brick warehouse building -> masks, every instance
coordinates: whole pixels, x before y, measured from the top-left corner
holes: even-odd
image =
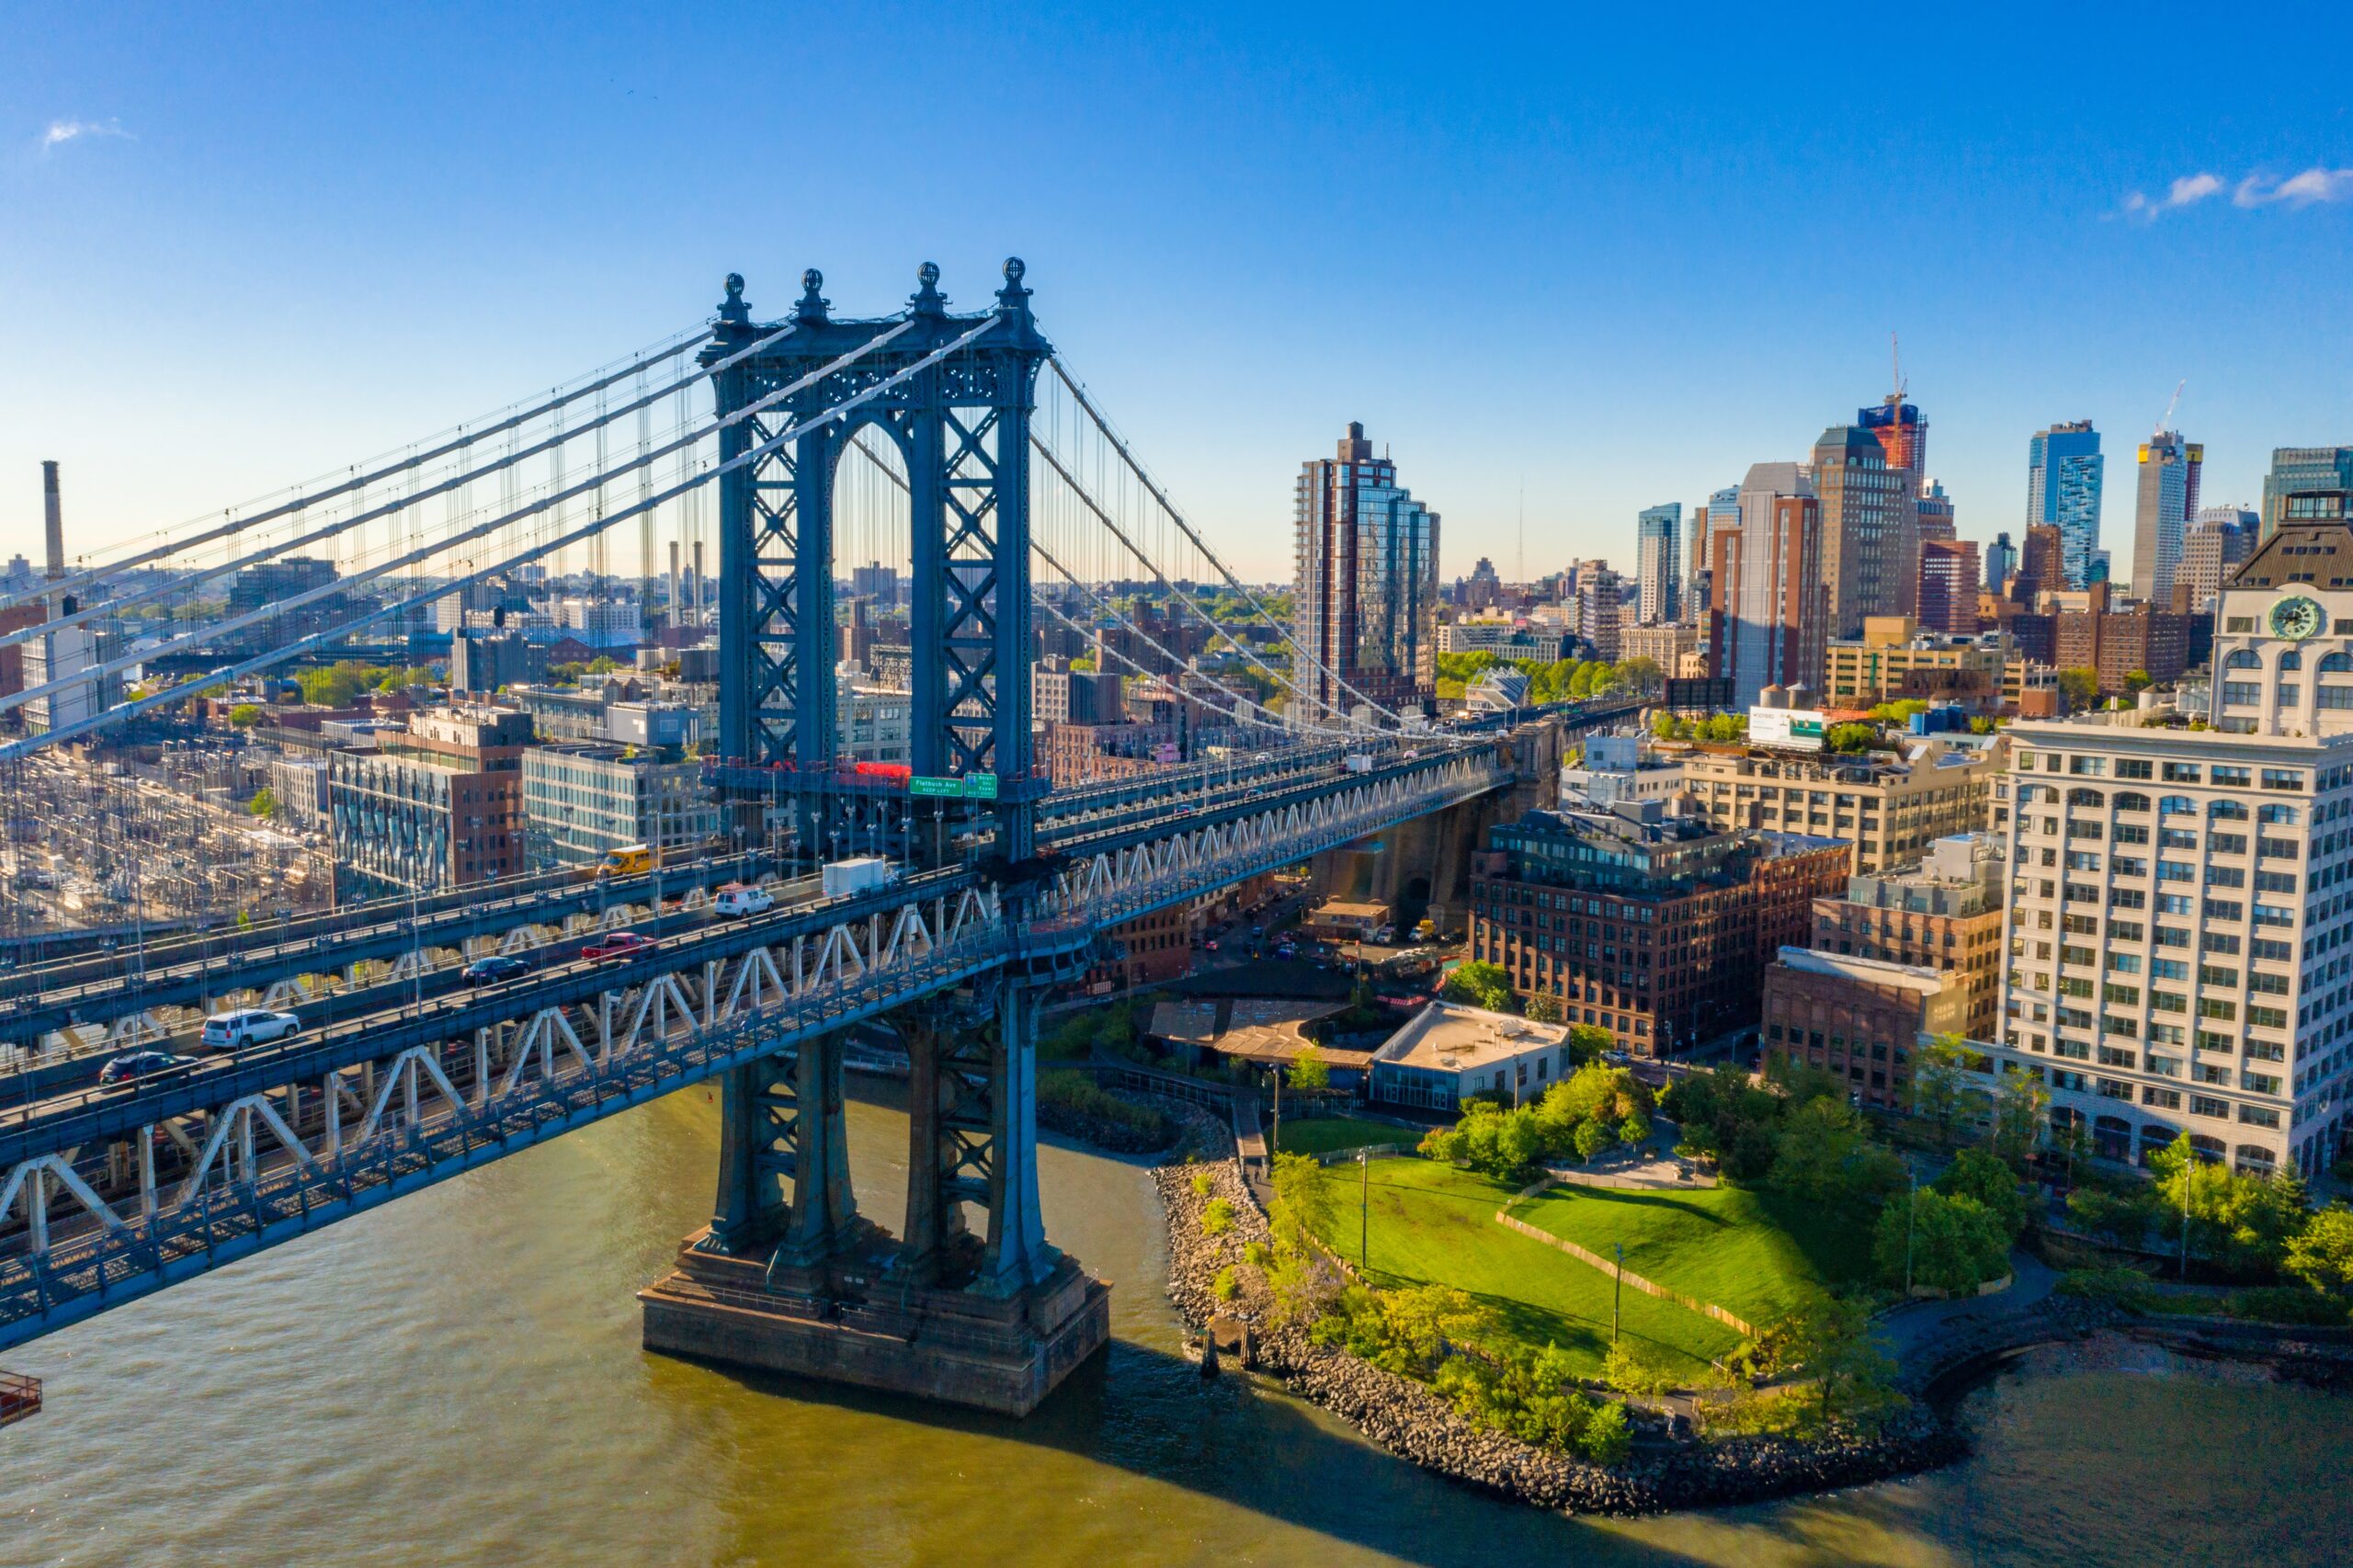
[[[1851,849],[1838,839],[1748,830],[1717,831],[1697,816],[1667,814],[1657,802],[1629,802],[1613,811],[1538,812],[1489,831],[1488,846],[1472,857],[1470,958],[1503,966],[1518,994],[1558,996],[1567,1021],[1608,1028],[1626,1050],[1661,1058],[1754,1021],[1763,971],[1781,945],[1803,943],[1812,929],[1813,899],[1845,891]]]
[[[1767,968],[1763,986],[1764,1055],[1789,1056],[1847,1079],[1852,1092],[1867,1106],[1900,1108],[1908,1099],[1910,1054],[1921,1034],[1961,1033],[1968,1011],[1967,981],[1960,971],[1790,948]]]

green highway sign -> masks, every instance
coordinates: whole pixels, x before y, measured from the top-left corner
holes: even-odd
[[[998,777],[992,773],[977,773],[965,776],[962,780],[964,795],[968,798],[995,801],[997,797]]]
[[[909,780],[910,794],[918,797],[946,797],[960,798],[966,793],[966,780],[950,777],[912,776]]]

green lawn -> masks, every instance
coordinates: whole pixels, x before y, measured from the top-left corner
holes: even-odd
[[[1312,1155],[1368,1145],[1394,1144],[1415,1145],[1421,1136],[1415,1130],[1392,1124],[1347,1117],[1304,1119],[1287,1119],[1281,1125],[1279,1152]]]
[[[1371,1162],[1369,1174],[1370,1277],[1380,1286],[1448,1285],[1463,1290],[1498,1312],[1510,1335],[1534,1347],[1554,1343],[1575,1357],[1580,1371],[1597,1372],[1609,1346],[1613,1281],[1596,1268],[1495,1222],[1493,1217],[1517,1189],[1507,1184],[1428,1160],[1400,1158]],[[1688,1362],[1691,1369],[1736,1347],[1738,1335],[1711,1318],[1629,1290],[1623,1295],[1623,1333],[1674,1362]],[[1326,1171],[1336,1202],[1328,1244],[1353,1265],[1359,1257],[1359,1167],[1346,1165]]]
[[[1626,1268],[1665,1286],[1726,1308],[1761,1329],[1787,1312],[1806,1286],[1838,1286],[1867,1276],[1874,1215],[1832,1210],[1774,1193],[1727,1187],[1665,1191],[1622,1190],[1558,1186],[1515,1210],[1516,1218],[1606,1256],[1622,1241]]]

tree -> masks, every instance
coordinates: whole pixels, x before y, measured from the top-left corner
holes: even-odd
[[[1643,694],[1655,693],[1663,688],[1664,671],[1655,660],[1645,655],[1627,659],[1617,666],[1617,675],[1636,692]]]
[[[1927,1044],[1915,1048],[1911,1065],[1909,1101],[1911,1112],[1933,1123],[1941,1142],[1949,1146],[1954,1124],[1967,1103],[1968,1083],[1963,1037],[1949,1033],[1934,1037]]]
[[[1984,1149],[1964,1149],[1950,1166],[1937,1178],[1934,1189],[1949,1197],[1967,1196],[1981,1204],[2001,1225],[2006,1245],[2015,1242],[2029,1218],[2028,1203],[2012,1169],[1995,1154]]]
[[[1470,961],[1458,966],[1447,978],[1440,994],[1447,999],[1495,1011],[1511,1011],[1514,996],[1508,973],[1498,964],[1482,961]]]
[[[1880,732],[1872,724],[1849,722],[1831,726],[1825,734],[1824,743],[1830,752],[1847,755],[1856,755],[1870,751],[1880,741]]]
[[[1271,1172],[1275,1196],[1269,1213],[1270,1224],[1279,1244],[1303,1251],[1310,1236],[1327,1233],[1333,1226],[1336,1210],[1331,1185],[1324,1179],[1324,1174],[1313,1159],[1304,1154],[1278,1153],[1273,1157]]]
[[[2146,670],[2137,668],[2128,672],[2122,679],[2126,695],[2136,696],[2154,684],[2153,678]]]
[[[1325,1060],[1313,1044],[1302,1047],[1293,1059],[1288,1074],[1290,1084],[1296,1089],[1312,1091],[1328,1089],[1331,1084],[1330,1068]]]
[[[1614,1047],[1614,1035],[1604,1027],[1580,1023],[1570,1025],[1567,1040],[1572,1058],[1582,1066],[1590,1064]]]
[[[2287,1245],[2282,1265],[2284,1271],[2319,1290],[2343,1295],[2353,1292],[2353,1212],[2339,1203],[2312,1214],[2302,1230]]]
[[[1872,1150],[1859,1114],[1842,1100],[1822,1098],[1795,1107],[1783,1118],[1778,1150],[1768,1179],[1773,1187],[1817,1202],[1838,1201],[1888,1187],[1888,1176],[1877,1155],[1892,1161],[1885,1150]],[[1900,1168],[1893,1175],[1894,1185],[1902,1185]]]
[[[278,801],[272,788],[265,786],[257,790],[248,803],[247,809],[250,814],[257,818],[267,818],[275,816],[278,810]]]
[[[2118,1248],[2131,1249],[2141,1246],[2157,1207],[2154,1191],[2136,1180],[2124,1191],[2112,1191],[2096,1187],[2082,1187],[2070,1194],[2067,1205],[2074,1226]]]
[[[1991,1144],[1996,1155],[2021,1170],[2041,1138],[2052,1095],[2041,1078],[2031,1073],[2020,1071],[2002,1074],[1993,1096]]]
[[[1978,1286],[2006,1272],[2010,1242],[1998,1217],[1967,1194],[1949,1196],[1932,1187],[1914,1191],[1908,1208],[1900,1202],[1883,1209],[1876,1231],[1872,1257],[1883,1282],[1900,1288],[1909,1279],[1915,1285],[1938,1288],[1957,1296],[1974,1292]]]
[[[1884,1386],[1893,1366],[1876,1347],[1864,1307],[1815,1291],[1808,1296],[1773,1331],[1783,1364],[1802,1369],[1818,1382],[1820,1417],[1826,1423],[1843,1401],[1869,1390]]]
[[[2149,1157],[2149,1167],[2156,1173],[2161,1233],[2169,1229],[2171,1244],[2179,1246],[2186,1217],[2188,1251],[2244,1272],[2280,1268],[2290,1242],[2307,1227],[2306,1193],[2301,1179],[2291,1168],[2268,1176],[2237,1175],[2219,1163],[2199,1159],[2186,1131],[2171,1145]]]
[[[1563,1021],[1565,1007],[1559,996],[1550,993],[1539,992],[1531,994],[1527,1003],[1526,1015],[1531,1020],[1543,1023],[1557,1024]]]
[[[1607,1123],[1597,1119],[1579,1122],[1574,1136],[1574,1147],[1580,1159],[1589,1161],[1618,1143],[1618,1133]]]
[[[2071,709],[2088,708],[2097,698],[2099,687],[2097,673],[2095,669],[2078,667],[2060,670],[2057,675],[2058,683]]]
[[[228,721],[231,725],[240,728],[249,728],[258,723],[264,715],[264,710],[259,705],[249,703],[240,703],[232,707],[228,714]]]
[[[1654,738],[1664,741],[1688,737],[1688,724],[1671,711],[1662,709],[1653,712],[1652,729]]]

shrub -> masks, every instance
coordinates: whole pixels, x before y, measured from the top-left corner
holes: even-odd
[[[1262,1242],[1252,1242],[1245,1244],[1244,1260],[1245,1264],[1262,1270],[1267,1269],[1272,1261],[1272,1251],[1267,1244]]]
[[[1631,1438],[1625,1405],[1608,1404],[1596,1409],[1586,1422],[1579,1446],[1586,1458],[1597,1464],[1613,1465],[1624,1462],[1631,1453]]]
[[[1234,1215],[1233,1207],[1227,1199],[1218,1198],[1211,1200],[1204,1208],[1201,1218],[1201,1228],[1204,1234],[1214,1237],[1224,1233],[1232,1228]]]
[[[2136,1270],[2128,1267],[2110,1266],[2070,1270],[2062,1277],[2054,1289],[2058,1294],[2109,1301],[2129,1311],[2143,1311],[2154,1294],[2149,1279]]]
[[[1603,1365],[1602,1381],[1623,1393],[1655,1396],[1677,1386],[1680,1380],[1664,1362],[1643,1350],[1632,1341],[1621,1340],[1610,1348]]]
[[[1193,1193],[1198,1197],[1208,1198],[1212,1190],[1212,1179],[1210,1174],[1206,1171],[1194,1174],[1190,1184]]]
[[[2006,1164],[1983,1148],[1964,1149],[1934,1184],[1937,1190],[1949,1196],[1967,1195],[1984,1206],[2000,1223],[2006,1238],[2014,1243],[2028,1220],[2028,1204],[2015,1175]]]
[[[1038,1085],[1038,1119],[1042,1126],[1121,1152],[1142,1153],[1166,1147],[1175,1138],[1175,1125],[1169,1118],[1154,1108],[1131,1103],[1101,1089],[1087,1073],[1064,1068],[1041,1074]]]
[[[1962,1295],[2006,1272],[2009,1243],[1998,1219],[1984,1205],[1967,1195],[1949,1197],[1932,1187],[1914,1192],[1909,1208],[1899,1200],[1881,1210],[1872,1255],[1883,1282],[1899,1287],[1909,1282]]]
[[[2230,1316],[2252,1321],[2295,1325],[2324,1326],[2345,1326],[2348,1317],[2345,1301],[2302,1286],[2252,1288],[2234,1292],[2224,1299],[2223,1311]]]
[[[1213,1279],[1213,1293],[1219,1301],[1231,1302],[1238,1296],[1239,1285],[1235,1269],[1230,1266],[1220,1270]]]

